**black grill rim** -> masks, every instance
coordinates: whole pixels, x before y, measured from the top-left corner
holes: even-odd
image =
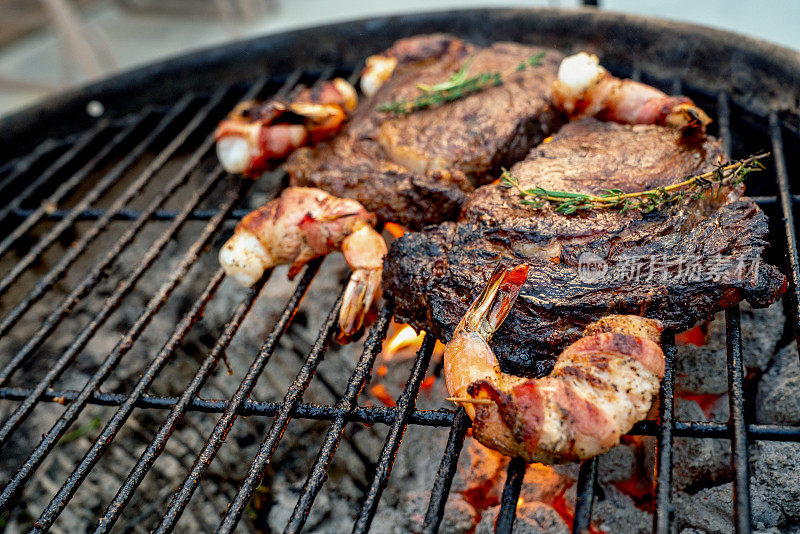
[[[103,104],[109,117],[120,117],[154,103],[169,103],[175,94],[214,90],[222,79],[228,84],[251,83],[266,70],[272,73],[288,73],[299,67],[306,71],[321,71],[330,65],[357,65],[372,52],[383,49],[399,38],[420,33],[447,31],[479,43],[506,40],[553,46],[562,50],[591,49],[601,56],[608,67],[623,72],[630,68],[632,54],[641,69],[667,77],[678,76],[714,96],[721,90],[732,96],[732,102],[765,116],[772,110],[779,110],[785,125],[800,132],[800,105],[793,96],[800,84],[800,53],[769,42],[729,32],[681,22],[602,11],[593,8],[563,9],[539,9],[470,9],[381,17],[313,27],[243,40],[151,64],[48,98],[43,102],[0,119],[0,162],[41,149],[45,136],[61,138],[90,128],[96,120],[86,114],[86,105],[96,99]]]
[[[347,422],[384,423],[390,428],[353,531],[368,531],[383,489],[388,485],[395,454],[409,424],[451,428],[435,481],[424,524],[424,532],[437,532],[469,422],[462,410],[417,410],[414,406],[421,382],[427,369],[434,342],[428,335],[418,354],[397,408],[361,408],[356,403],[379,349],[391,316],[391,302],[384,309],[364,344],[364,352],[347,386],[347,392],[335,406],[302,403],[302,394],[323,357],[334,328],[338,303],[332,309],[318,339],[283,402],[256,402],[247,398],[322,261],[309,264],[282,314],[236,394],[229,400],[201,400],[195,395],[234,335],[269,274],[246,294],[195,377],[197,381],[180,399],[147,395],[148,382],[128,396],[95,391],[227,218],[232,217],[235,197],[230,193],[219,210],[196,210],[201,191],[180,212],[159,210],[160,200],[142,211],[125,210],[123,202],[101,211],[81,203],[77,209],[53,214],[16,207],[1,213],[0,217],[49,218],[70,226],[76,220],[96,221],[94,226],[102,232],[109,220],[135,221],[133,230],[149,220],[172,220],[174,228],[191,219],[208,220],[207,228],[187,251],[174,277],[166,281],[137,322],[83,390],[52,391],[43,381],[33,389],[8,387],[10,376],[35,347],[22,350],[0,371],[0,399],[24,401],[17,408],[20,415],[6,420],[0,430],[0,447],[37,402],[70,403],[61,420],[45,436],[0,496],[0,509],[13,503],[13,497],[21,489],[70,423],[88,403],[120,408],[107,424],[104,442],[98,439],[43,512],[33,531],[47,530],[135,408],[167,409],[171,411],[160,432],[143,454],[97,525],[99,532],[108,530],[171,435],[167,421],[187,411],[223,414],[194,466],[156,528],[159,532],[171,531],[229,429],[239,415],[265,415],[275,417],[248,474],[220,523],[220,532],[233,531],[291,417],[325,420],[333,422],[310,471],[286,531],[301,530]],[[783,91],[800,78],[800,54],[776,46],[728,33],[703,29],[696,26],[581,10],[473,10],[444,14],[418,15],[328,26],[246,41],[260,51],[283,45],[296,54],[283,73],[262,78],[249,88],[255,94],[268,81],[283,81],[285,90],[291,88],[301,74],[317,72],[324,79],[334,71],[324,65],[357,65],[357,59],[403,35],[446,29],[477,42],[501,38],[542,43],[568,50],[590,42],[612,70],[638,78],[644,73],[656,73],[672,82],[673,91],[680,92],[684,82],[693,92],[705,92],[717,100],[719,136],[729,151],[731,147],[730,109],[734,104],[763,121],[774,158],[777,196],[759,198],[760,204],[781,210],[790,285],[785,301],[787,317],[795,335],[800,334],[800,274],[793,206],[783,135],[797,132],[797,110],[781,106]],[[726,311],[730,422],[728,424],[677,422],[673,412],[674,341],[671,335],[664,336],[667,370],[660,393],[658,420],[636,424],[632,434],[657,436],[657,472],[655,532],[669,532],[673,518],[671,499],[672,439],[677,436],[730,438],[734,471],[734,523],[738,532],[751,532],[748,439],[800,442],[800,427],[745,424],[740,319],[738,307]],[[689,80],[686,77],[714,56],[704,49],[703,54],[690,54],[687,68],[670,68],[670,61],[680,59],[665,54],[657,45],[677,39],[683,32],[702,32],[711,36],[695,35],[692,45],[716,39],[715,54],[723,50],[732,55],[727,65],[764,60],[753,67],[753,76],[788,54],[790,72],[774,72],[757,87],[772,99],[767,101],[743,90],[729,77],[730,87],[703,88],[708,74]],[[230,50],[230,46],[198,53],[135,71],[54,100],[49,107],[43,105],[8,118],[0,126],[17,116],[28,124],[16,125],[29,136],[54,130],[40,127],[70,113],[70,105],[81,112],[93,91],[133,76],[127,81],[142,88],[169,70],[216,66]],[[142,380],[152,379],[212,298],[224,275],[217,269],[208,281],[205,289],[177,325],[170,340],[151,363]],[[582,463],[578,483],[573,532],[587,532],[597,474],[597,459]],[[310,58],[287,39],[321,33],[338,37],[362,28],[355,44],[330,57],[325,52]],[[65,154],[75,157],[83,143],[114,123],[124,131],[135,128],[146,115],[157,113],[157,105],[142,106],[132,120],[128,117],[87,122],[87,132],[73,133],[61,142],[72,147]],[[525,465],[519,461],[511,461],[497,521],[498,532],[511,532]],[[51,150],[57,141],[41,142],[41,148],[14,162],[14,166],[1,165],[0,191],[42,153]],[[619,52],[602,52],[610,36],[618,48],[628,38],[642,46],[641,62],[623,62]],[[547,31],[566,32],[556,24],[569,20],[570,27],[581,28],[577,45],[570,35],[570,46],[560,44],[563,34],[551,42],[542,41]],[[217,169],[206,174],[208,184],[231,178],[233,193],[243,185]],[[209,139],[200,144],[185,166],[195,167],[210,147]],[[1,320],[0,335],[11,327],[24,312],[13,312]],[[191,101],[210,80],[196,80],[186,92]],[[186,98],[162,110],[165,116],[181,114]],[[347,63],[335,63],[366,43],[370,48]],[[521,15],[539,32],[535,36],[519,31]],[[232,86],[217,90],[206,105],[210,110]],[[141,263],[147,269],[148,257],[161,251],[158,239]],[[14,270],[0,281],[0,293],[13,281]],[[653,28],[671,28],[669,35],[648,36]],[[164,85],[174,95],[186,80]],[[30,292],[34,295],[50,287],[45,279]],[[187,123],[189,131],[198,128],[205,118]],[[502,33],[502,29],[513,22],[517,34]],[[462,26],[480,19],[482,23],[457,32]],[[62,158],[50,165],[52,179]],[[125,114],[124,107],[112,109],[112,115]],[[62,357],[67,366],[73,346]],[[492,16],[493,25],[486,25],[485,16]],[[116,166],[128,168],[125,157]],[[741,47],[749,45],[754,48],[745,54]],[[94,287],[89,275],[86,291]],[[388,33],[386,25],[397,22]],[[774,55],[766,58],[761,56],[769,51]]]

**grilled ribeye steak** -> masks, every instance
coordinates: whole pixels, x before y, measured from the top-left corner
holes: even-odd
[[[505,372],[540,376],[550,371],[555,355],[578,337],[585,326],[610,313],[635,314],[661,320],[667,328],[678,332],[745,298],[757,307],[773,303],[785,289],[786,279],[776,268],[760,262],[768,229],[767,217],[752,201],[741,196],[741,187],[725,190],[717,198],[692,200],[649,214],[603,210],[564,215],[547,206],[537,209],[520,203],[518,193],[496,184],[478,188],[465,206],[459,220],[405,235],[391,245],[384,271],[384,286],[394,299],[397,320],[431,332],[441,339],[449,341],[453,330],[498,263],[510,266],[525,262],[531,269],[516,306],[491,342]],[[679,182],[683,177],[711,170],[723,151],[719,142],[710,137],[683,138],[679,132],[659,126],[625,126],[588,119],[566,125],[550,143],[539,146],[510,170],[525,189],[536,185],[555,190],[595,193],[614,187],[630,193]]]
[[[446,35],[415,37],[403,40],[396,45],[411,61],[401,61],[390,78],[373,97],[362,102],[344,131],[328,143],[297,151],[285,164],[293,185],[318,187],[336,196],[356,199],[383,220],[397,222],[413,229],[456,218],[462,204],[475,187],[493,179],[501,167],[510,165],[525,157],[530,148],[563,124],[562,114],[550,105],[549,96],[562,56],[559,52],[512,43],[496,43],[487,48],[479,49]],[[540,52],[545,52],[539,65],[504,77],[504,83],[445,104],[399,116],[376,110],[379,105],[391,101],[412,99],[423,94],[417,84],[436,84],[448,79],[467,62],[469,75],[485,72],[506,72]],[[433,46],[437,40],[448,43]]]

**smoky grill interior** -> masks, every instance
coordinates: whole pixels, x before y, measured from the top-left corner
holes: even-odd
[[[0,296],[3,312],[0,321],[0,431],[3,521],[35,531],[96,527],[98,531],[194,531],[248,529],[324,530],[326,488],[341,478],[337,457],[356,458],[346,468],[361,472],[350,494],[354,533],[389,528],[382,519],[399,449],[407,443],[430,473],[418,529],[434,533],[441,525],[470,422],[464,413],[425,393],[427,377],[440,374],[434,338],[426,336],[414,358],[392,368],[402,379],[384,407],[362,389],[378,382],[376,365],[393,313],[387,302],[361,343],[341,348],[330,344],[347,270],[338,255],[312,262],[293,283],[278,268],[247,291],[224,279],[215,254],[239,217],[278,193],[287,180],[281,172],[270,173],[254,184],[223,172],[216,162],[211,134],[217,121],[240,99],[290,93],[297,86],[336,76],[355,78],[360,65],[337,54],[333,41],[312,59],[298,51],[290,69],[282,59],[253,83],[234,82],[208,91],[201,80],[194,91],[176,82],[168,99],[154,86],[151,102],[137,110],[90,121],[86,128],[50,138],[44,125],[100,93],[97,87],[57,110],[23,114],[30,131],[20,134],[19,147],[39,133],[38,142],[26,153],[0,161],[0,191],[7,203],[0,209]],[[542,31],[505,37],[522,41],[557,41],[555,18],[597,32],[593,40],[618,47],[611,70],[690,97],[716,119],[711,129],[734,159],[767,149],[773,154],[766,171],[749,180],[748,191],[771,217],[771,263],[784,266],[792,284],[783,305],[787,321],[775,324],[780,347],[792,342],[798,330],[798,258],[791,177],[799,171],[800,145],[795,116],[776,106],[781,94],[758,102],[727,90],[709,91],[707,81],[671,74],[625,53],[626,38],[649,33],[648,22],[629,20],[616,26],[596,13],[495,12],[483,35],[465,31],[466,38],[489,40],[511,19]],[[653,532],[670,532],[675,522],[673,441],[719,438],[730,444],[733,524],[738,532],[751,532],[750,444],[800,441],[800,427],[755,423],[753,380],[745,371],[740,310],[725,313],[729,422],[676,420],[676,348],[672,335],[665,336],[667,367],[656,419],[638,424],[630,435],[656,437]],[[587,532],[595,517],[602,460],[581,463],[575,485],[573,532]],[[514,459],[508,463],[496,523],[497,532],[512,531],[527,466]],[[447,17],[433,15],[397,21],[392,32],[453,31],[486,14],[478,11]],[[265,517],[262,504],[276,498],[268,486],[284,469],[300,472],[280,527]],[[360,36],[361,58],[383,46],[385,19]],[[291,34],[251,43],[250,47],[289,47]],[[364,29],[360,24],[340,25],[342,37]],[[312,465],[293,465],[299,457],[314,458]],[[676,25],[675,34],[700,30]],[[208,55],[209,72],[220,61]],[[189,73],[199,58],[183,66]],[[319,35],[337,34],[330,26]]]

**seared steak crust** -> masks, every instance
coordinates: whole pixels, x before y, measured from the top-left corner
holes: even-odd
[[[524,158],[530,148],[563,124],[563,116],[549,104],[549,95],[562,55],[556,51],[510,43],[497,43],[483,50],[467,45],[432,46],[430,36],[420,36],[427,41],[419,49],[436,51],[431,58],[413,57],[418,60],[399,64],[392,76],[371,99],[364,101],[342,133],[328,143],[295,152],[286,164],[293,185],[318,187],[338,196],[356,199],[383,220],[397,222],[413,229],[455,218],[467,196],[475,187],[493,179],[501,167],[508,166]],[[376,105],[398,99],[413,99],[421,94],[418,83],[435,84],[447,79],[469,60],[469,74],[490,71],[508,72],[521,62],[542,51],[546,52],[540,65],[508,76],[503,84],[446,104],[399,117],[375,110]],[[439,40],[456,38],[438,35]],[[413,37],[403,47],[411,47]]]
[[[384,271],[385,288],[395,301],[397,320],[434,333],[441,340],[450,340],[453,329],[486,282],[497,262],[510,266],[525,262],[530,266],[528,278],[515,307],[491,342],[505,372],[541,376],[549,371],[559,351],[580,337],[584,327],[608,314],[634,314],[661,320],[667,329],[680,331],[745,298],[758,307],[775,302],[785,288],[786,278],[774,267],[760,263],[768,227],[766,215],[749,199],[739,197],[740,191],[731,191],[711,201],[689,201],[667,210],[651,213],[603,211],[565,216],[547,208],[535,209],[520,204],[516,193],[495,185],[482,187],[471,197],[458,223],[446,223],[404,236],[391,245]],[[633,191],[680,181],[684,176],[710,169],[722,151],[718,142],[710,138],[687,140],[671,130],[653,126],[619,126],[590,120],[568,125],[552,141],[533,150],[528,158],[510,170],[527,188],[535,183],[558,190],[594,192],[610,187]],[[581,271],[585,255],[608,270],[596,278]],[[713,276],[685,277],[689,262],[706,274],[717,268]],[[641,272],[627,274],[631,264],[643,266]]]
[[[627,193],[651,189],[676,183],[686,176],[708,171],[724,155],[720,142],[709,136],[684,138],[680,132],[670,128],[648,125],[624,125],[590,119],[584,119],[564,125],[551,142],[539,145],[510,170],[524,189],[538,186],[548,189],[590,194],[601,194],[612,188],[620,189]],[[546,216],[519,202],[519,195],[516,190],[495,185],[478,189],[465,204],[460,220],[493,224],[497,221],[512,221],[516,224],[527,223],[537,225],[545,238],[564,237],[597,227],[606,232],[608,224],[624,224],[625,218],[612,211],[593,212],[591,224],[584,218]]]

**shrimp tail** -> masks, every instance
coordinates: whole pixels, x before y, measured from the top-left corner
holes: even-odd
[[[514,305],[527,276],[528,266],[523,264],[511,269],[505,268],[498,264],[483,291],[472,304],[456,328],[452,340],[446,345],[444,357],[444,372],[448,390],[451,396],[458,397],[466,393],[471,383],[486,379],[495,379],[499,376],[497,360],[488,342],[507,317]],[[474,408],[469,405],[465,407],[470,417],[474,416]]]
[[[456,332],[465,331],[474,332],[488,342],[494,333],[501,325],[512,309],[523,285],[527,279],[528,267],[525,263],[510,269],[498,265],[480,295],[472,304],[457,327]]]
[[[382,236],[367,223],[361,223],[344,240],[342,244],[342,251],[347,262],[353,270],[344,294],[339,319],[339,333],[336,340],[341,343],[348,342],[356,337],[361,330],[365,318],[373,303],[380,297],[383,266],[383,258],[387,252],[386,244]]]
[[[339,320],[339,332],[336,339],[340,343],[345,343],[357,337],[364,323],[364,319],[372,304],[380,295],[381,287],[382,269],[359,269],[352,272],[344,294]]]
[[[700,108],[692,103],[688,102],[675,106],[663,122],[667,125],[681,129],[685,135],[691,135],[704,132],[707,125],[712,122],[711,118]]]

